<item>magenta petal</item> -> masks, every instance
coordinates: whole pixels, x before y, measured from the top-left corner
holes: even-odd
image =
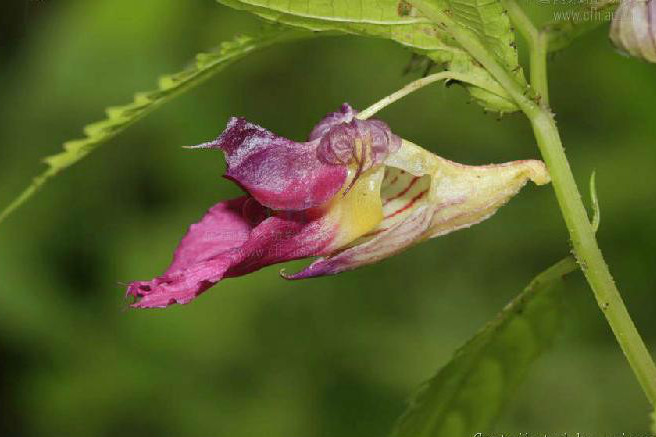
[[[321,218],[310,221],[306,221],[293,215],[289,218],[275,217],[270,217],[254,229],[249,239],[240,249],[242,256],[239,262],[234,264],[226,274],[226,277],[235,277],[244,275],[260,269],[265,266],[302,258],[325,255],[334,249],[331,245],[337,229],[333,226],[327,225],[325,219]]]
[[[226,256],[221,262],[207,262],[235,248],[241,247],[250,235],[252,228],[257,224],[250,221],[255,214],[249,213],[249,205],[255,204],[258,209],[265,210],[250,198],[245,196],[219,203],[211,208],[198,224],[192,224],[176,250],[171,265],[162,276],[151,281],[139,281],[130,284],[127,294],[142,299],[134,306],[141,307],[163,307],[173,303],[186,303],[206,289],[210,285],[202,283],[203,280],[220,279],[231,263]]]
[[[266,210],[251,198],[244,196],[239,198],[219,203],[209,210],[199,223],[191,225],[187,233],[183,238],[175,252],[173,260],[166,273],[172,272],[186,268],[201,261],[209,259],[230,249],[242,246],[249,237],[251,231],[258,223],[257,210],[255,214],[251,209],[258,208],[263,220]]]
[[[185,269],[168,272],[164,275],[149,281],[137,281],[130,284],[126,296],[133,296],[139,300],[131,306],[137,308],[162,308],[174,304],[186,304],[216,283],[220,281],[229,267],[239,260],[240,254],[234,248],[208,260],[194,264]]]
[[[163,275],[150,281],[138,281],[130,284],[126,294],[139,300],[132,306],[140,308],[165,307],[174,303],[185,304],[224,278],[244,275],[268,265],[304,257],[326,255],[331,249],[330,245],[336,230],[327,224],[324,218],[305,220],[305,213],[290,213],[283,217],[269,217],[257,224],[263,217],[264,208],[249,198],[243,197],[218,204],[211,209],[198,224],[192,225],[176,251],[173,262]]]
[[[275,210],[302,210],[321,205],[331,199],[341,188],[347,178],[347,167],[340,165],[333,165],[322,162],[317,158],[316,148],[319,142],[298,143],[276,135],[265,129],[240,118],[231,118],[227,128],[216,141],[206,146],[221,148],[225,153],[228,168],[226,176],[238,183],[254,197],[259,203]]]

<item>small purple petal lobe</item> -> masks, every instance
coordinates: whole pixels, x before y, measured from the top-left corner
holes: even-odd
[[[317,151],[319,160],[331,164],[340,164],[345,165],[354,162],[358,163],[361,171],[365,171],[375,165],[382,164],[388,155],[397,151],[401,146],[402,141],[400,137],[394,135],[386,124],[379,120],[362,120],[354,119],[354,120],[336,125],[329,129],[321,139]]]
[[[343,103],[339,111],[328,114],[314,127],[309,136],[309,141],[313,141],[322,137],[334,126],[352,121],[357,113],[348,103]]]
[[[350,121],[336,124],[329,128],[320,139],[317,155],[319,160],[328,164],[339,165],[355,164],[356,172],[349,186],[345,192],[349,191],[360,175],[375,166],[383,163],[389,154],[398,151],[402,143],[401,138],[393,134],[387,125],[379,120],[365,120],[354,119]]]

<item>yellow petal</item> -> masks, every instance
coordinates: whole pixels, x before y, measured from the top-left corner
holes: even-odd
[[[348,192],[344,194],[345,189],[350,185],[350,181],[354,175],[355,170],[349,170],[349,177],[341,192],[334,196],[328,206],[327,220],[337,224],[337,234],[331,246],[338,248],[344,247],[356,239],[376,228],[383,218],[380,190],[385,168],[382,166],[378,166],[362,174]]]

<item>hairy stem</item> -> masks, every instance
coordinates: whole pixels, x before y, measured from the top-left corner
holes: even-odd
[[[538,29],[520,6],[513,0],[505,0],[504,5],[513,24],[528,44],[530,53],[531,73],[531,85],[538,95],[541,104],[547,107],[549,106],[549,86],[547,80],[547,51],[549,44],[549,38],[545,31]]]
[[[548,38],[545,32],[539,31],[530,48],[530,81],[532,86],[537,93],[541,105],[548,107],[549,105],[547,62]]]
[[[539,147],[551,175],[554,188],[564,218],[570,234],[575,255],[595,295],[598,305],[603,312],[616,338],[652,406],[656,404],[656,367],[627,310],[597,243],[593,226],[590,223],[565,154],[554,119],[547,110],[541,110],[529,115]]]
[[[538,29],[532,22],[521,7],[513,0],[505,0],[504,5],[513,24],[529,45],[530,59],[530,81],[531,85],[538,95],[541,104],[548,107],[548,87],[546,57],[548,46],[548,37],[545,31]]]
[[[597,243],[594,230],[590,223],[576,183],[563,148],[559,133],[552,115],[548,108],[527,97],[528,93],[498,62],[494,56],[480,41],[474,34],[456,23],[436,3],[426,0],[410,0],[429,19],[449,32],[463,48],[488,70],[515,100],[531,122],[538,145],[544,160],[550,172],[555,193],[572,242],[574,253],[613,332],[642,388],[652,405],[656,405],[656,366],[630,317]],[[536,62],[531,62],[543,71],[535,72],[538,81],[546,83],[546,48],[535,56]],[[537,60],[538,56],[545,58]]]
[[[521,7],[513,0],[504,0],[503,4],[513,24],[519,31],[523,38],[530,43],[537,37],[539,31]]]

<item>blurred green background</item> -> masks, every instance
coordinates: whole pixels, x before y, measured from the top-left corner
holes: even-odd
[[[429,242],[379,264],[334,277],[295,282],[280,280],[277,265],[243,278],[226,280],[191,304],[160,311],[126,311],[122,282],[153,277],[163,271],[180,236],[211,205],[240,191],[221,177],[224,163],[180,148],[216,137],[231,115],[241,115],[287,137],[302,140],[317,120],[346,101],[362,109],[417,76],[402,74],[411,54],[389,41],[342,37],[292,43],[253,55],[143,120],[58,178],[0,227],[0,434],[16,436],[49,435],[84,436],[385,436],[413,390],[448,360],[451,353],[503,307],[534,275],[567,253],[567,236],[551,188],[530,186],[485,224]],[[3,3],[0,15],[0,205],[5,206],[41,169],[37,160],[59,150],[63,141],[80,136],[81,126],[102,117],[105,106],[129,102],[134,91],[152,89],[158,74],[177,71],[196,54],[238,34],[258,31],[260,22],[207,0],[25,0]],[[589,175],[595,168],[603,216],[599,238],[634,319],[652,350],[656,350],[656,274],[656,159],[654,109],[656,67],[618,56],[608,44],[606,25],[551,59],[552,102],[574,170],[586,196]],[[567,320],[554,348],[539,360],[496,428],[505,432],[636,432],[648,429],[648,406],[582,278],[576,274],[567,279]],[[453,160],[473,164],[539,157],[528,125],[519,114],[502,118],[485,113],[458,87],[433,86],[408,97],[380,114],[397,133]]]

